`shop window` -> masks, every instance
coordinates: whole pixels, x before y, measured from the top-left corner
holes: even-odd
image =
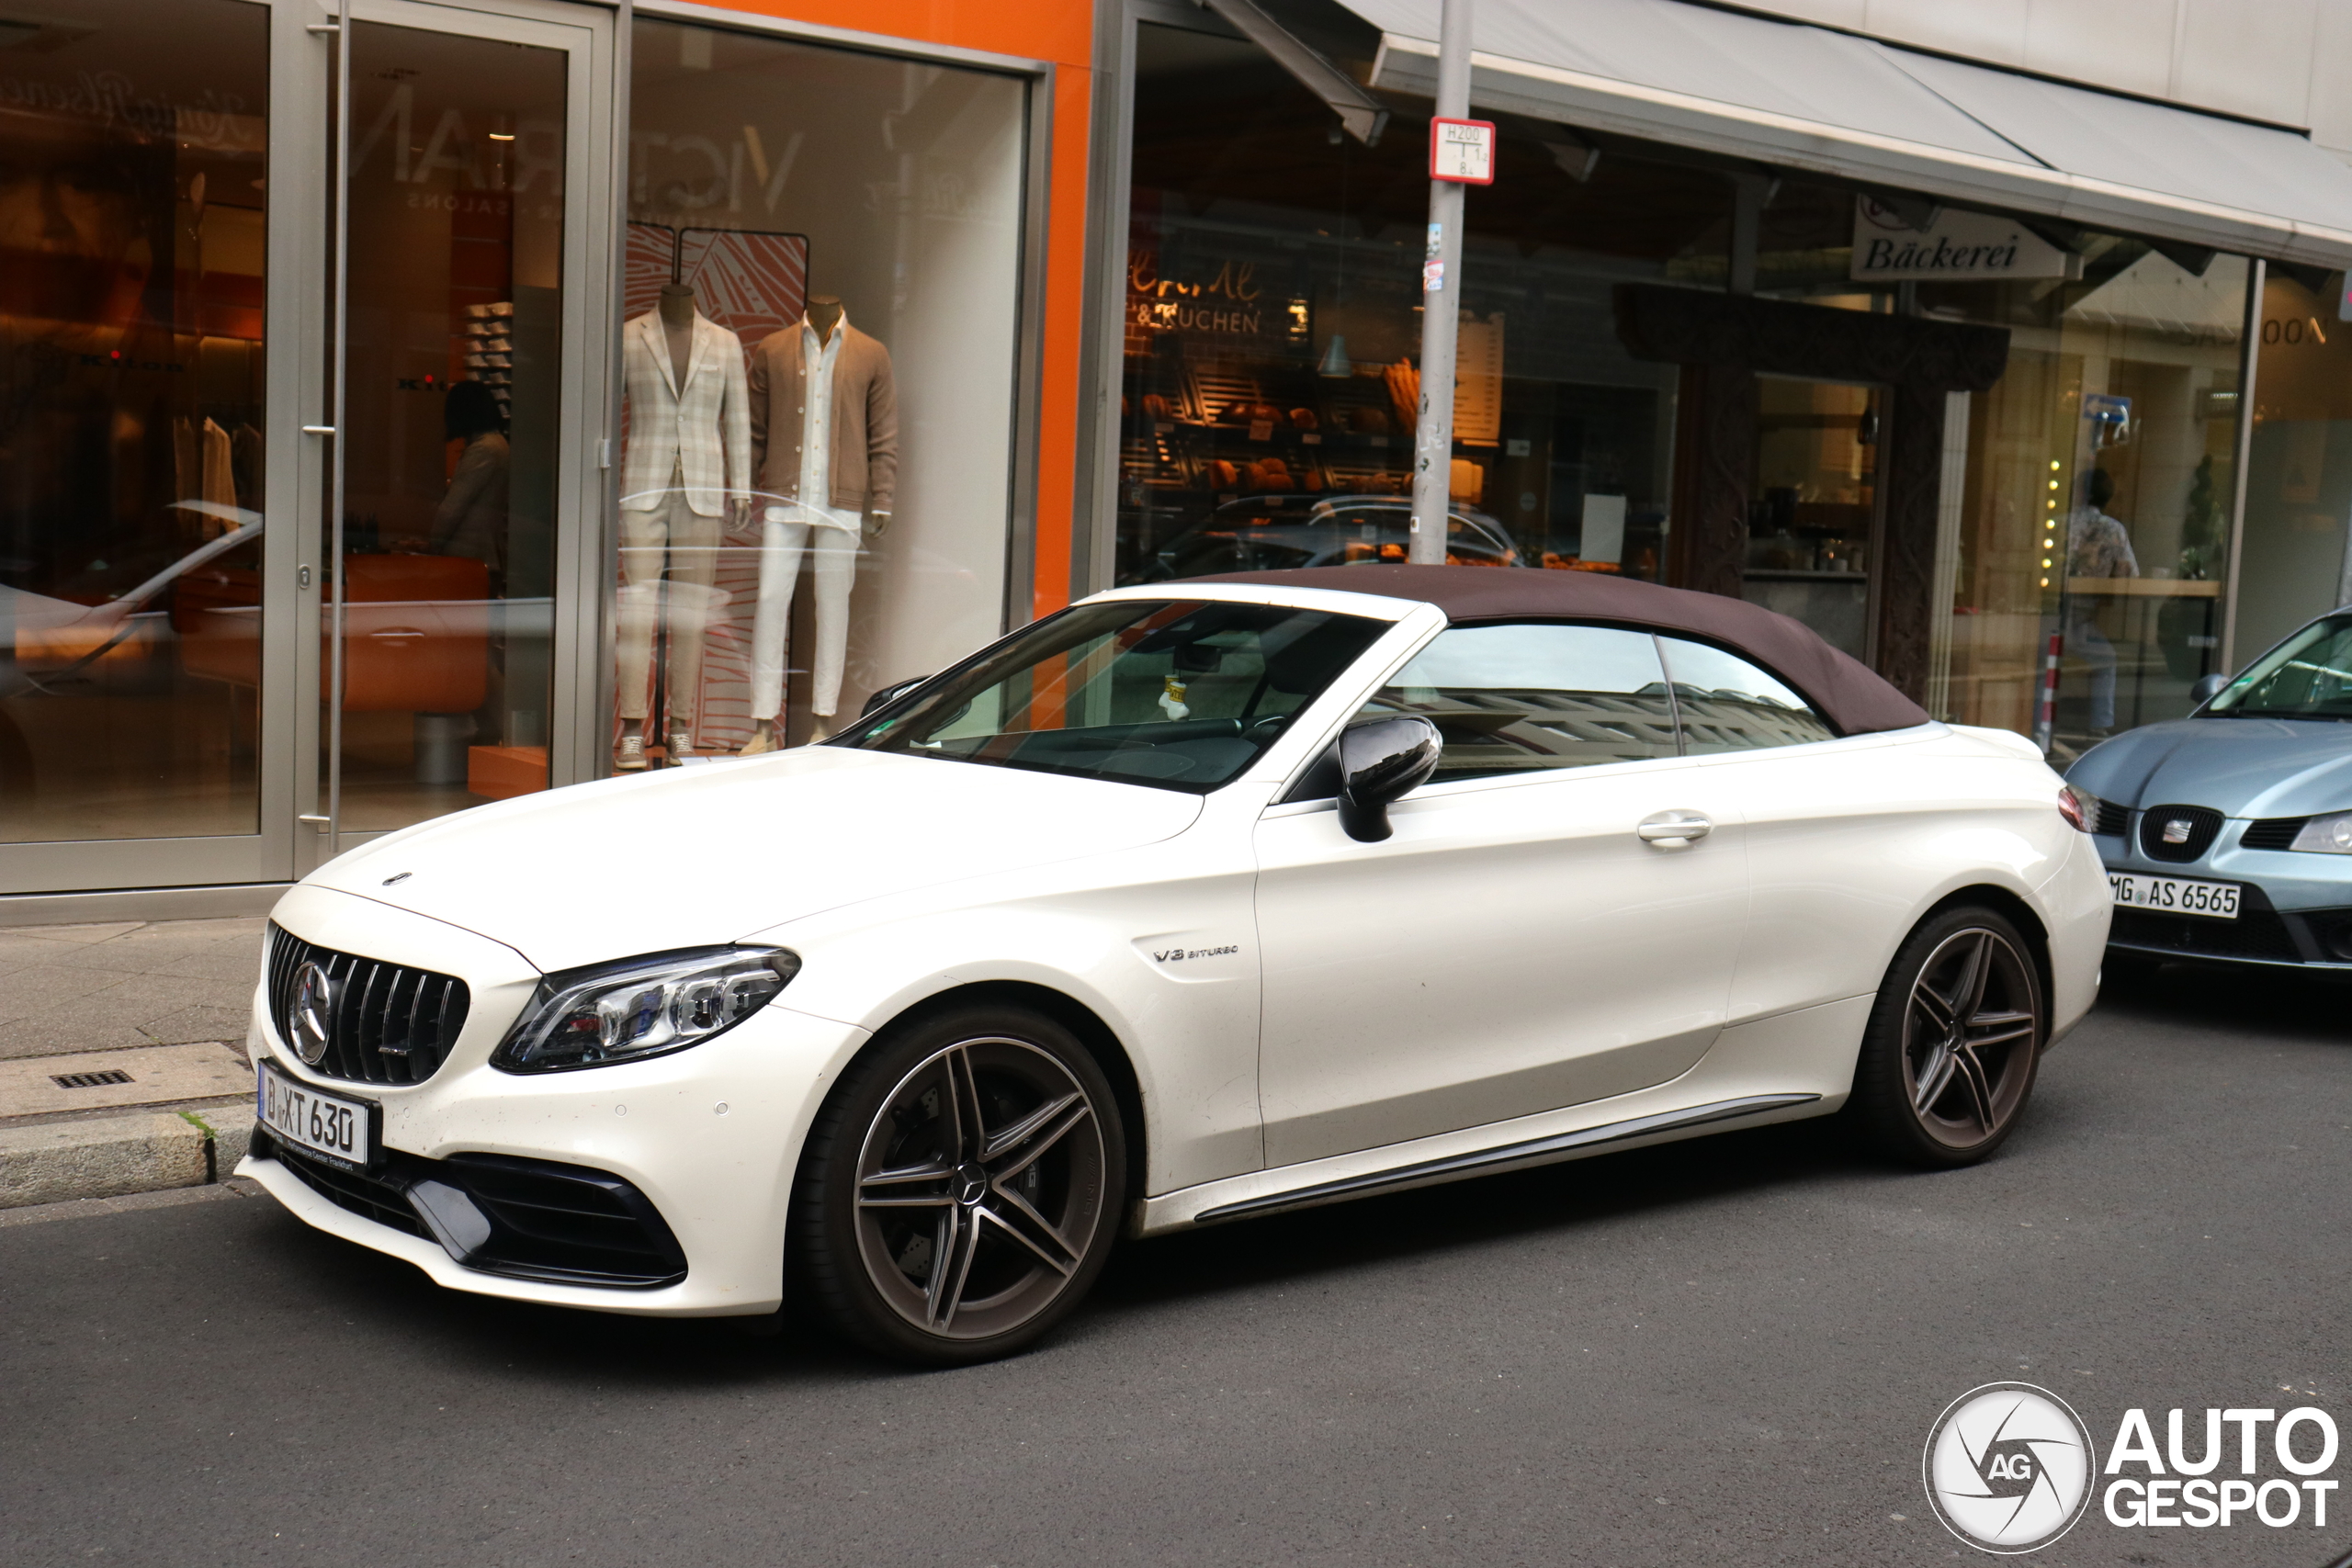
[[[267,11],[226,0],[85,0],[60,17],[9,21],[6,105],[0,107],[0,840],[17,842],[250,834],[257,830],[260,572],[265,512],[264,355]]]
[[[2043,737],[2062,764],[2106,734],[2187,713],[2192,683],[2220,667],[2247,265],[2241,257],[2211,257],[2196,272],[2142,241],[2092,234],[2041,258],[2044,277],[1918,285],[1918,304],[1928,313],[2006,326],[2011,333],[2006,370],[1990,390],[1951,398],[1944,426],[1945,502],[1939,536],[1936,641],[1927,704],[1935,716]],[[2053,700],[2043,708],[2043,661],[2055,648],[2060,678]]]
[[[2263,289],[2245,502],[2245,557],[2238,585],[2235,657],[2240,668],[2314,616],[2352,600],[2352,323],[2343,320],[2344,276],[2273,265]]]
[[[1413,713],[1433,720],[1442,739],[1439,780],[1482,777],[1677,756],[1674,713],[1656,642],[1648,633],[1552,622],[1453,627],[1442,633],[1394,676],[1364,711],[1368,717]]]
[[[1419,396],[1419,277],[1428,186],[1419,126],[1400,118],[1374,148],[1333,132],[1329,110],[1250,44],[1149,24],[1139,27],[1121,400],[1116,581],[1148,581],[1252,566],[1334,565],[1404,555],[1405,537],[1388,525],[1408,495]],[[1632,358],[1616,333],[1611,289],[1616,282],[1661,278],[1723,250],[1734,186],[1722,174],[1611,151],[1596,164],[1557,157],[1537,138],[1507,136],[1498,186],[1469,192],[1459,324],[1448,558],[1458,564],[1594,570],[1657,581],[1666,561],[1677,369]]]
[[[634,43],[623,322],[626,403],[615,563],[613,766],[624,771],[762,751],[831,732],[880,688],[940,669],[1002,630],[1010,527],[1026,87],[1019,79],[668,22],[639,20]]]

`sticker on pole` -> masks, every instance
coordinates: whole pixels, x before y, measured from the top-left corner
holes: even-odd
[[[1433,181],[1487,186],[1493,183],[1497,127],[1491,122],[1466,119],[1433,118],[1431,122],[1430,176]]]

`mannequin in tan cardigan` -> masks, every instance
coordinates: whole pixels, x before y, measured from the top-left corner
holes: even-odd
[[[890,525],[897,458],[897,416],[893,373],[887,349],[850,323],[840,299],[811,296],[804,318],[764,339],[753,352],[750,373],[755,482],[764,500],[761,577],[753,640],[752,715],[755,732],[741,750],[746,756],[777,750],[783,703],[785,642],[793,593],[803,555],[810,556],[817,591],[811,706],[813,739],[830,734],[845,659],[849,594],[863,538],[880,536]]]

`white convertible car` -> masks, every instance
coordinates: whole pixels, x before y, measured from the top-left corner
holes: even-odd
[[[887,700],[828,744],[729,764],[612,780],[494,805],[377,840],[316,872],[277,906],[251,1034],[264,1127],[242,1167],[309,1224],[409,1260],[453,1289],[648,1315],[771,1314],[787,1299],[877,1351],[934,1364],[1001,1356],[1041,1335],[1083,1297],[1114,1241],[1713,1132],[1839,1112],[1894,1156],[1934,1167],[1981,1160],[2018,1124],[2044,1050],[2091,1005],[2111,906],[2105,874],[2071,795],[2024,740],[1942,724],[1794,622],[1736,601],[1577,573],[1365,565],[1204,580],[1108,592],[1046,618]]]

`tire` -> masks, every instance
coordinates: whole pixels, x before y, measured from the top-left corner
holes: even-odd
[[[1952,1168],[1977,1163],[1992,1155],[2015,1130],[2030,1099],[2049,1028],[2047,998],[2031,947],[2007,917],[1980,906],[1941,910],[1917,928],[1896,953],[1876,999],[1858,1060],[1847,1118],[1877,1150],[1900,1162],[1928,1168]]]
[[[1046,1017],[1012,1007],[983,1005],[928,1015],[886,1032],[850,1068],[820,1111],[801,1159],[787,1243],[794,1293],[807,1309],[853,1341],[884,1356],[928,1367],[968,1364],[1008,1356],[1037,1341],[1080,1303],[1101,1272],[1124,1214],[1126,1152],[1117,1101],[1100,1066],[1075,1036]]]

